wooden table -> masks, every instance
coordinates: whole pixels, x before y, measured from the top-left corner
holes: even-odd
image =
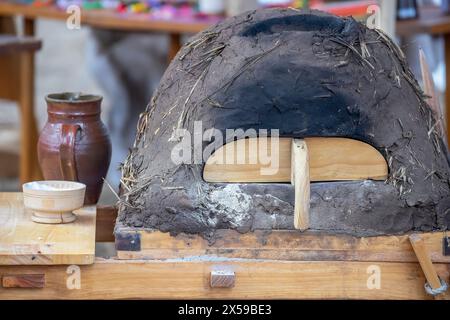
[[[23,207],[23,193],[0,193],[0,265],[69,265],[73,264],[82,265],[88,265],[94,263],[95,250],[96,206],[90,206],[75,211],[77,218],[73,223],[63,224],[41,224],[31,221],[31,211]]]
[[[20,179],[21,183],[27,182],[41,178],[40,170],[38,164],[36,146],[38,139],[38,134],[36,122],[34,114],[34,55],[41,47],[42,42],[30,37],[20,37],[4,34],[0,34],[0,71],[0,97],[6,99],[16,101],[20,109]],[[0,28],[2,24],[0,20]]]
[[[445,95],[446,115],[446,127],[450,129],[450,15],[445,15],[438,7],[425,7],[420,9],[420,15],[418,19],[398,22],[397,25],[397,36],[404,37],[413,36],[419,34],[427,34],[444,37],[445,45],[446,78],[447,87]],[[446,140],[450,141],[450,131]]]
[[[196,17],[192,18],[156,19],[147,14],[118,13],[113,11],[105,10],[82,10],[81,15],[81,26],[85,25],[93,27],[113,30],[117,30],[149,32],[159,32],[168,33],[170,37],[170,47],[168,57],[169,62],[174,57],[181,47],[181,34],[198,33],[221,20],[218,18],[202,18]],[[69,14],[62,10],[55,7],[38,7],[30,5],[25,5],[6,2],[0,3],[0,16],[12,17],[15,16],[23,16],[27,22],[33,24],[35,19],[42,18],[61,20],[67,20]]]

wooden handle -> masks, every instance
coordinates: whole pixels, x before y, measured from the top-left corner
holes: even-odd
[[[421,267],[424,273],[428,283],[432,289],[438,289],[441,287],[441,283],[437,273],[433,265],[425,244],[424,240],[418,234],[414,234],[409,236],[410,241],[417,257]]]
[[[67,124],[62,124],[62,141],[60,147],[60,161],[63,179],[69,181],[78,181],[78,176],[76,167],[75,152],[75,144],[77,132],[82,129],[79,125]]]
[[[304,140],[294,139],[292,140],[291,159],[291,183],[295,188],[294,224],[295,228],[301,231],[309,230],[309,220],[310,198],[310,184],[309,159],[308,146]]]

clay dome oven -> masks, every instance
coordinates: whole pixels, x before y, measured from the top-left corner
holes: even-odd
[[[413,230],[427,231],[448,228],[450,221],[449,165],[446,149],[435,124],[434,116],[398,47],[380,31],[370,29],[350,18],[341,18],[315,11],[301,11],[289,9],[274,9],[257,11],[231,18],[197,35],[185,45],[171,64],[146,110],[140,119],[135,143],[122,168],[123,173],[119,221],[129,227],[157,229],[164,232],[199,234],[212,239],[216,229],[235,229],[242,233],[257,229],[294,229],[294,187],[287,183],[226,183],[206,182],[203,176],[205,163],[177,164],[171,161],[171,152],[180,139],[177,133],[181,128],[193,133],[195,123],[200,120],[204,130],[214,128],[225,135],[226,129],[278,129],[281,139],[344,138],[362,142],[376,149],[388,167],[388,179],[355,181],[324,181],[310,184],[310,229],[361,236],[404,233]],[[213,141],[215,151],[233,140]]]

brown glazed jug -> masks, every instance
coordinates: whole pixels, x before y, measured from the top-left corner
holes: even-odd
[[[107,130],[100,118],[102,96],[88,95],[76,93],[60,93],[58,94],[51,94],[46,97],[48,109],[48,119],[39,138],[38,147],[38,158],[41,169],[46,180],[58,180],[77,181],[83,183],[87,186],[85,200],[85,204],[97,204],[102,190],[103,180],[106,176],[110,164],[111,154],[111,144]]]

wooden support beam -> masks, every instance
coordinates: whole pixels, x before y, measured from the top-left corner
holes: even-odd
[[[441,288],[441,283],[438,275],[434,267],[424,241],[419,234],[414,234],[409,236],[410,241],[419,262],[427,281],[431,288],[435,290]]]
[[[38,133],[34,111],[34,52],[22,52],[20,55],[20,93],[19,102],[21,118],[20,119],[20,182],[23,183],[29,182],[35,180],[40,180],[40,170],[38,164],[37,151]]]
[[[28,37],[19,37],[8,35],[2,35],[0,38],[0,70],[2,70],[0,77],[0,97],[13,100],[19,102],[20,112],[20,134],[21,138],[20,151],[20,180],[22,184],[33,180],[41,180],[42,177],[38,163],[36,146],[38,139],[38,132],[34,112],[34,53],[41,48],[41,42],[29,36],[34,36],[34,21],[29,19],[24,19],[24,27],[23,34]],[[15,33],[13,21],[9,21],[10,26],[8,27],[6,18],[0,18],[0,35],[3,27],[7,33]]]
[[[310,192],[309,156],[308,147],[304,140],[294,139],[292,140],[291,155],[291,183],[295,188],[294,224],[295,228],[302,231],[309,229]]]
[[[296,230],[273,230],[269,233],[265,230],[258,230],[243,234],[233,230],[216,230],[217,240],[212,244],[200,236],[183,234],[175,236],[155,230],[139,230],[128,228],[119,223],[116,227],[116,245],[118,258],[124,260],[131,259],[135,260],[150,259],[156,260],[173,259],[187,259],[200,256],[213,258],[219,256],[223,258],[304,261],[352,261],[417,262],[417,258],[411,245],[408,235],[400,236],[387,236],[360,238],[344,235],[329,235],[318,232],[308,231],[301,233]],[[442,248],[443,232],[422,234],[427,249],[434,263],[450,263],[450,256],[444,256]]]
[[[169,46],[168,61],[166,62],[170,63],[175,57],[181,48],[182,46],[182,42],[180,33],[170,33],[169,36]]]
[[[342,262],[330,261],[314,262],[227,260],[219,262],[205,260],[189,261],[122,261],[97,259],[93,265],[76,267],[72,266],[0,266],[0,276],[12,274],[43,273],[46,278],[45,288],[39,290],[18,288],[0,288],[0,299],[185,299],[404,299],[433,299],[423,291],[424,277],[418,263],[366,262]],[[219,267],[235,272],[236,277],[234,288],[211,288],[209,281],[211,272]],[[370,277],[380,276],[380,289],[369,285]],[[448,273],[448,265],[437,264],[436,269],[443,274]],[[377,265],[378,275],[370,271]]]
[[[118,211],[117,207],[113,206],[97,206],[96,225],[96,232],[95,234],[96,238],[96,242],[115,242],[114,231],[115,224],[117,217]]]
[[[35,180],[42,180],[42,175],[38,161],[37,152],[38,132],[34,110],[35,76],[35,65],[34,50],[20,53],[20,75],[19,79],[20,93],[19,101],[21,112],[21,129],[20,178],[21,184]],[[28,37],[33,37],[35,33],[35,22],[33,19],[23,18],[23,34]],[[42,45],[39,43],[38,49]]]

